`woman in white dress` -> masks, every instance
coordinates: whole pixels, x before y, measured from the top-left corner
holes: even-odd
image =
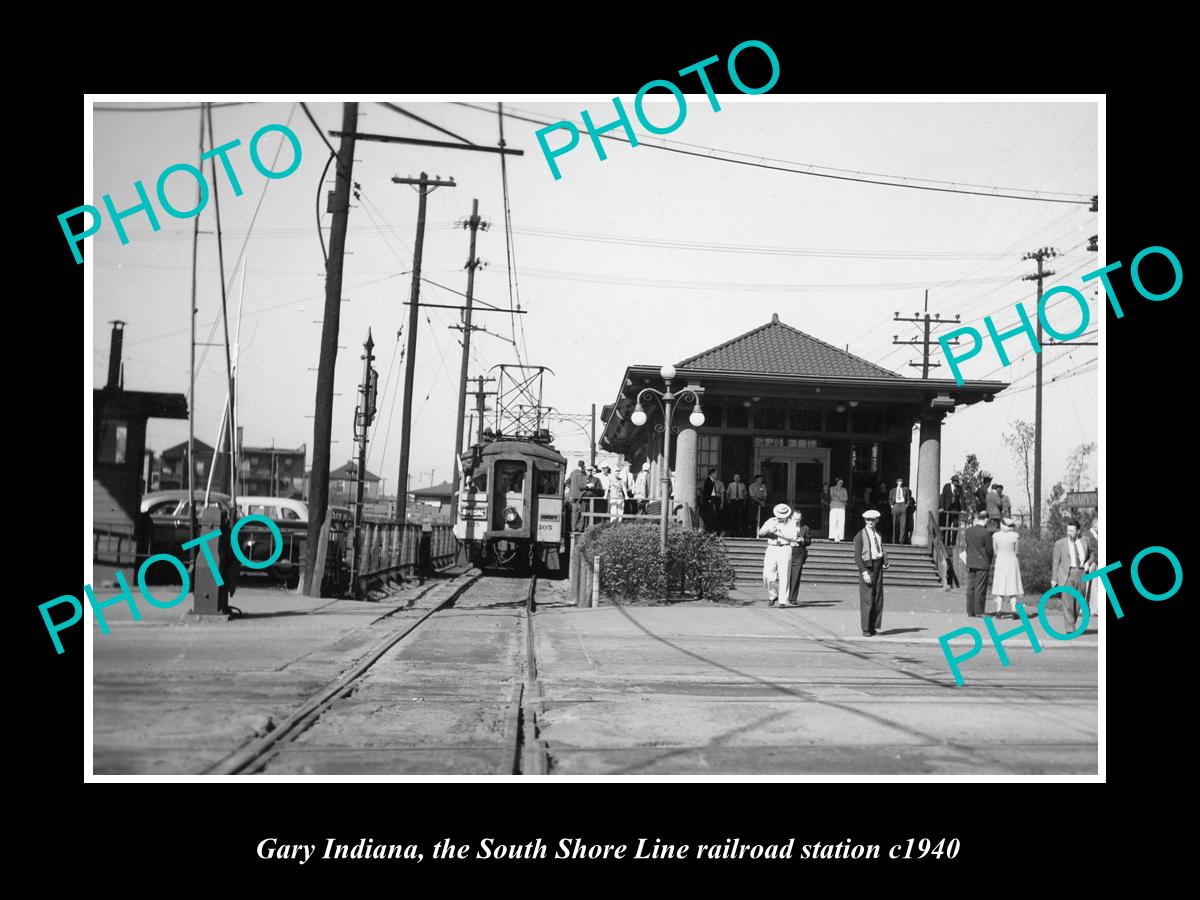
[[[993,614],[995,618],[1003,618],[1007,615],[1014,619],[1019,618],[1016,604],[1021,603],[1024,595],[1017,552],[1019,544],[1019,536],[1015,529],[1013,518],[1004,518],[1001,523],[1001,528],[993,536],[995,566],[992,584],[992,593],[996,599],[996,608]],[[1010,608],[1006,615],[1004,599],[1010,600]]]

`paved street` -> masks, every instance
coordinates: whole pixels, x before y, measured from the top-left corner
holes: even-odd
[[[733,603],[579,609],[566,605],[565,583],[542,581],[533,629],[542,697],[537,721],[553,775],[788,774],[966,774],[1095,773],[1097,762],[1097,633],[1068,642],[1043,640],[1044,651],[1035,655],[1021,636],[1006,643],[1012,665],[1003,669],[990,645],[962,667],[967,684],[956,687],[936,636],[965,623],[958,592],[889,590],[884,632],[876,638],[859,637],[855,588],[805,585],[801,609],[770,609],[751,595]],[[314,600],[268,586],[243,588],[233,600],[248,616],[230,623],[181,623],[180,609],[148,612],[145,622],[131,623],[123,607],[111,607],[112,634],[94,633],[94,757],[96,773],[200,773],[252,738],[266,733],[395,630],[413,625],[451,586],[443,581],[408,589],[378,603]],[[484,579],[451,609],[436,613],[387,652],[344,698],[269,759],[266,774],[495,774],[511,759],[513,690],[525,676],[520,580]]]

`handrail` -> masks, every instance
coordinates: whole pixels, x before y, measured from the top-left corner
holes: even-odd
[[[947,566],[952,565],[946,546],[943,541],[940,526],[935,515],[932,511],[928,511],[929,530],[932,536],[932,552],[942,586],[947,588],[948,584]]]

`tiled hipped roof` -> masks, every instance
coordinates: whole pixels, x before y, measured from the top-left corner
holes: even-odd
[[[778,315],[774,315],[772,321],[715,347],[677,363],[678,368],[696,369],[736,373],[747,372],[778,375],[805,375],[856,378],[882,378],[903,379],[898,374],[831,345],[795,328],[779,322]]]

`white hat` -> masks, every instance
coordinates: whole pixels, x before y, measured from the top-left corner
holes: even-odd
[[[785,503],[780,503],[775,506],[773,512],[775,516],[781,518],[790,516],[792,512],[791,508]]]
[[[867,509],[862,515],[863,518],[869,520],[874,520],[880,518],[880,512],[874,509]]]
[[[649,471],[651,467],[650,463],[648,460],[643,463],[642,468],[643,471]]]

